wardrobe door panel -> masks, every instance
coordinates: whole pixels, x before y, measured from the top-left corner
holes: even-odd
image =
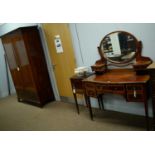
[[[18,96],[22,97],[23,91],[23,86],[21,77],[21,73],[19,72],[19,68],[16,58],[15,49],[14,51],[13,44],[10,42],[5,42],[7,43],[3,43],[4,47],[8,62],[10,70],[13,80]]]
[[[50,81],[49,74],[47,68],[47,66],[43,49],[42,44],[40,37],[39,32],[37,28],[38,27],[34,27],[30,29],[22,29],[23,38],[24,40],[27,51],[27,52],[29,56],[30,63],[33,71],[33,76],[37,85],[37,87],[38,93],[40,97],[40,101],[43,103],[45,103],[48,101],[54,100],[54,96]]]
[[[24,43],[22,39],[23,38],[19,36],[15,38],[14,39],[14,45],[15,49],[18,59],[20,66],[20,70],[23,82],[24,89],[25,95],[24,93],[25,98],[31,98],[33,100],[38,100],[38,96],[34,80],[32,75],[32,71],[29,61],[28,57]]]
[[[5,43],[4,46],[6,53],[9,65],[11,70],[17,69],[18,66],[17,65],[16,59],[15,58],[14,51],[13,47],[11,43]]]
[[[28,57],[26,51],[23,40],[16,40],[15,43],[15,45],[18,51],[18,54],[21,66],[24,66],[29,65]]]

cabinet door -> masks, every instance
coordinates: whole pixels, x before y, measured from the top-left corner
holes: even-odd
[[[23,86],[25,94],[24,93],[25,99],[27,98],[31,98],[32,100],[36,100],[37,98],[37,92],[35,84],[32,73],[32,71],[29,61],[25,46],[24,42],[22,38],[23,37],[19,35],[19,36],[14,37],[13,42],[14,42],[14,46],[17,57],[17,58],[19,65],[22,78],[23,82]]]
[[[7,58],[9,66],[13,80],[16,90],[17,93],[20,98],[22,95],[23,90],[23,86],[20,71],[19,73],[19,68],[16,58],[15,51],[13,47],[13,45],[11,39],[10,40],[4,41],[3,44]]]

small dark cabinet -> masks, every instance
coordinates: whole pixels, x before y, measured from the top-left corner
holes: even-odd
[[[39,33],[38,27],[36,26],[33,26],[29,27],[22,27],[8,33],[2,36],[1,37],[4,48],[7,58],[12,77],[15,87],[17,95],[17,97],[19,101],[25,101],[41,107],[42,106],[47,102],[55,100],[48,72],[43,49]]]

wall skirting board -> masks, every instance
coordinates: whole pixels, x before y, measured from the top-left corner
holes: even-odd
[[[73,97],[68,97],[60,96],[61,101],[64,102],[69,103],[73,103],[74,105],[75,101]],[[78,104],[81,105],[86,105],[85,101],[83,97],[79,97],[81,98],[78,98]]]

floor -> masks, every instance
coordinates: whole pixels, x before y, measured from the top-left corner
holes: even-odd
[[[84,106],[80,106],[80,114],[78,115],[76,111],[75,105],[70,103],[56,102],[52,102],[47,104],[42,108],[37,107],[27,104],[17,102],[16,96],[11,96],[0,100],[0,130],[3,131],[141,131],[145,130],[145,117],[115,112],[108,111],[104,111],[97,109],[93,109],[94,117],[93,121],[90,120],[89,113],[88,109]]]

